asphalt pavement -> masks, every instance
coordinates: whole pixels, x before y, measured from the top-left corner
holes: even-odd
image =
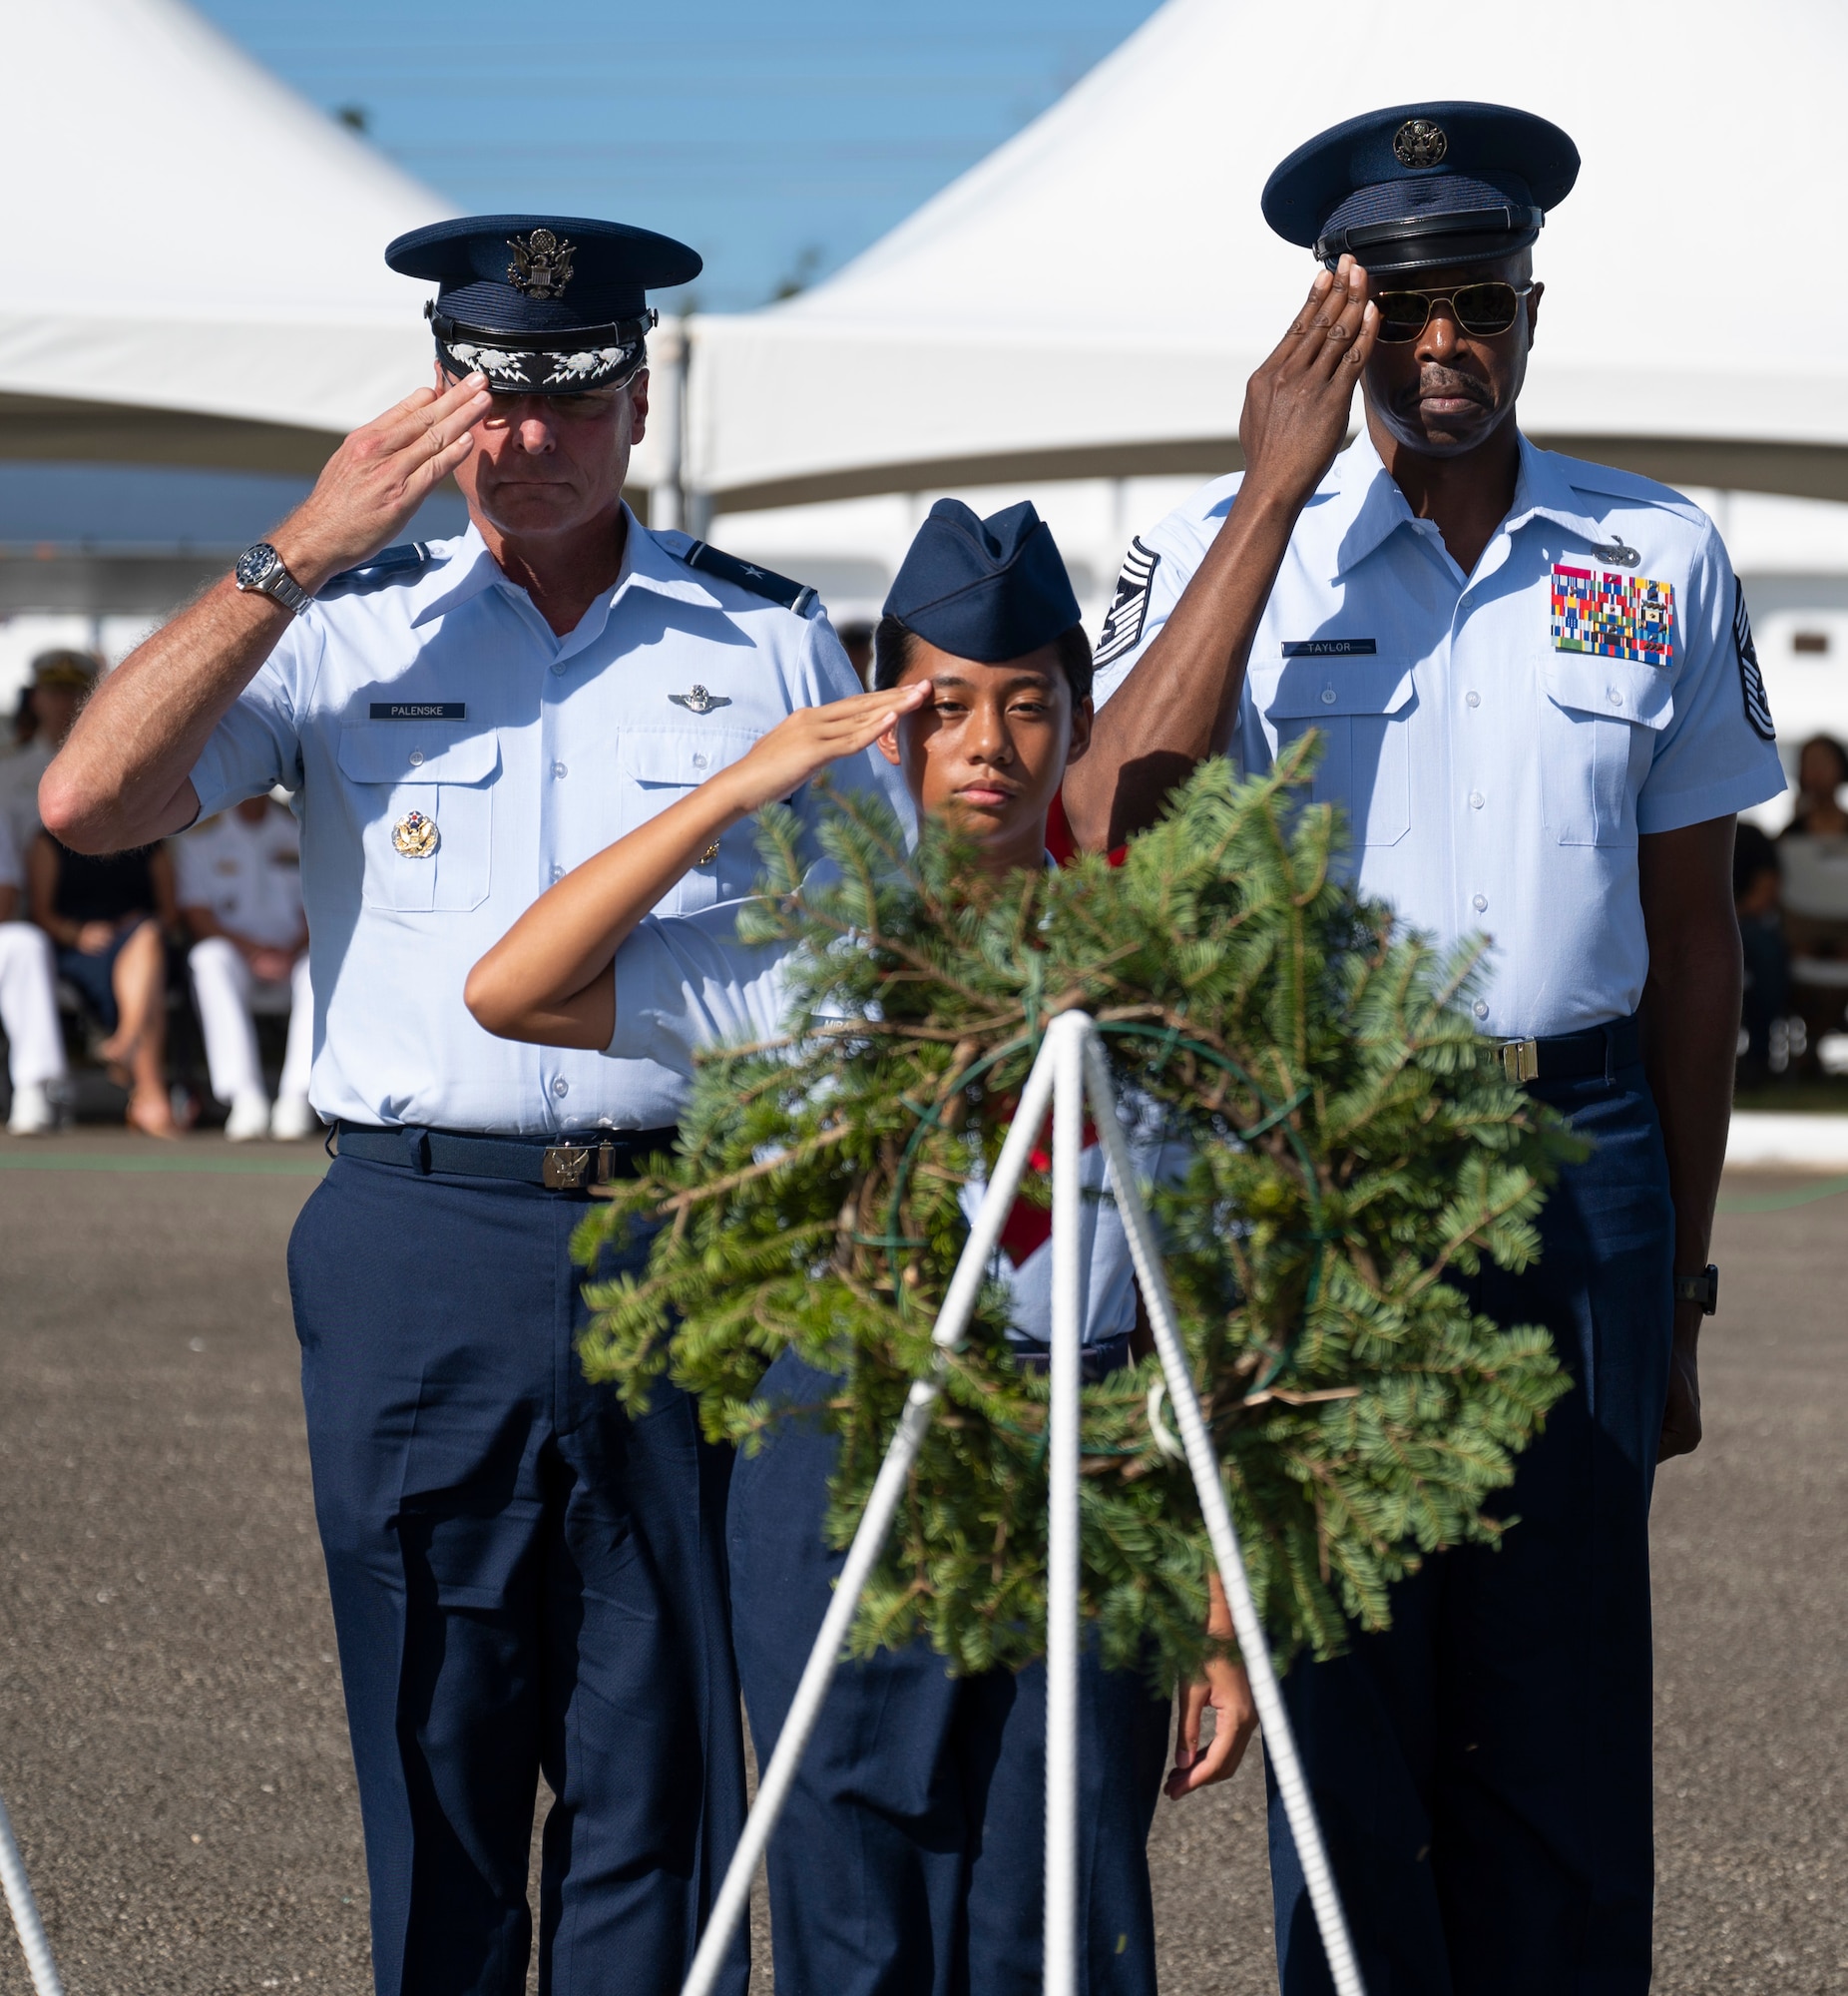
[[[37,1147],[0,1138],[0,1780],[71,1996],[202,1996],[296,1988],[359,1996],[368,1988],[364,1869],[325,1590],[313,1529],[283,1263],[286,1233],[320,1166],[314,1150],[195,1139],[176,1147],[90,1128]],[[1705,1344],[1706,1445],[1661,1474],[1655,1513],[1658,1749],[1657,1991],[1796,1996],[1848,1988],[1848,1468],[1840,1431],[1848,1390],[1848,1192],[1811,1199],[1821,1181],[1732,1175],[1723,1213],[1714,1256],[1725,1266],[1725,1305]],[[1160,1809],[1153,1845],[1164,1989],[1176,1996],[1265,1996],[1273,1990],[1260,1776],[1252,1765],[1225,1787]],[[0,1996],[28,1991],[24,1960],[0,1931]]]

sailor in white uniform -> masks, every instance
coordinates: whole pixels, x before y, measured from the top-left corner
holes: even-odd
[[[44,930],[22,917],[27,881],[6,812],[0,810],[0,1029],[6,1036],[12,1097],[7,1126],[13,1136],[38,1136],[53,1133],[60,1122],[56,1097],[66,1075],[66,1059],[56,1001],[56,968],[51,940]]]
[[[181,918],[195,937],[187,958],[215,1096],[230,1107],[225,1135],[234,1142],[270,1135],[281,1140],[301,1138],[320,1128],[308,1102],[313,1007],[300,888],[299,836],[291,816],[266,795],[256,795],[198,825],[176,843],[176,881]],[[266,1093],[252,1011],[258,1007],[288,1017],[283,1064],[273,1107]]]

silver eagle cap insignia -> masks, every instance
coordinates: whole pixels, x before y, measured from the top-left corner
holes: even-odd
[[[1432,168],[1442,162],[1448,150],[1447,134],[1433,121],[1422,118],[1413,118],[1404,122],[1393,137],[1393,151],[1400,163],[1408,169]]]
[[[524,294],[539,299],[549,299],[562,295],[573,275],[572,253],[575,246],[546,228],[532,230],[528,237],[507,240],[516,259],[507,268],[508,281]]]
[[[669,696],[672,702],[695,714],[702,715],[731,704],[731,700],[727,697],[713,695],[701,685],[695,684],[688,694],[674,694]]]

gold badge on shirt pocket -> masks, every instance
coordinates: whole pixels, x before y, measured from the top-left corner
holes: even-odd
[[[421,859],[434,856],[439,842],[439,831],[435,820],[419,810],[411,810],[396,822],[392,831],[392,841],[396,850],[404,856]]]

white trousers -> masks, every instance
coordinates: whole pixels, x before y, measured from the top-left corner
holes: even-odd
[[[226,1103],[253,1095],[266,1097],[250,1003],[258,989],[273,993],[275,985],[258,986],[243,956],[227,937],[210,937],[193,945],[188,961],[205,1040],[211,1086],[215,1097]],[[306,952],[295,961],[290,980],[289,1022],[279,1092],[283,1097],[307,1095],[312,1054],[313,1008]]]
[[[55,959],[51,940],[44,931],[25,921],[0,922],[0,1023],[9,1043],[9,1071],[14,1087],[42,1086],[65,1077],[66,1061],[56,1002]]]

